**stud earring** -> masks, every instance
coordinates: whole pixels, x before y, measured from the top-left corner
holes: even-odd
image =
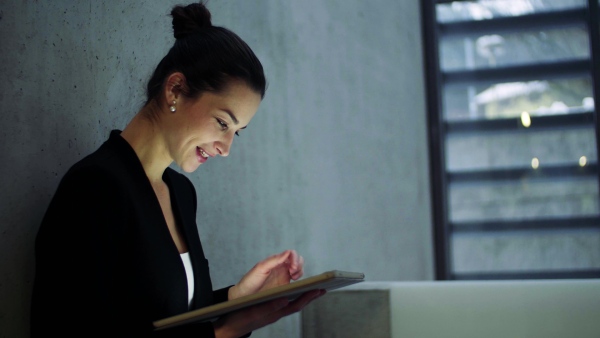
[[[170,107],[170,111],[172,112],[176,112],[176,100],[174,100],[173,99],[172,104]]]

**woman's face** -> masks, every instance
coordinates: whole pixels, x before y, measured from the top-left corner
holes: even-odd
[[[203,163],[216,155],[224,156],[228,155],[235,135],[245,128],[255,114],[261,101],[261,97],[242,81],[233,81],[226,90],[220,93],[205,92],[196,99],[192,99],[179,95],[176,105],[177,110],[172,117],[168,134],[168,150],[173,160],[186,172],[193,172]]]

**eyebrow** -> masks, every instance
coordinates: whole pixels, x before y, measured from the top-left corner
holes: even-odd
[[[235,125],[239,124],[239,122],[236,117],[230,110],[226,109],[221,109],[230,116],[233,121]]]

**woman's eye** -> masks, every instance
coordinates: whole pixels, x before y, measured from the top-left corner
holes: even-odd
[[[218,122],[221,127],[222,131],[223,130],[227,129],[228,125],[223,121],[219,119],[217,119]]]
[[[228,124],[222,120],[218,118],[216,119],[219,124],[221,128],[221,130],[227,130],[228,128]],[[239,133],[239,131],[236,131],[235,134],[236,136],[240,136]]]

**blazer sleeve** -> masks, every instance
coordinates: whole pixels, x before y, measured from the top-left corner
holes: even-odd
[[[92,170],[82,170],[68,173],[61,182],[43,220],[36,239],[36,272],[32,302],[32,337],[47,336],[53,333],[69,337],[89,334],[91,329],[100,334],[109,332],[116,329],[115,325],[123,325],[127,322],[119,308],[119,300],[115,297],[119,289],[118,259],[125,247],[123,240],[126,230],[127,216],[121,190],[106,174]]]

